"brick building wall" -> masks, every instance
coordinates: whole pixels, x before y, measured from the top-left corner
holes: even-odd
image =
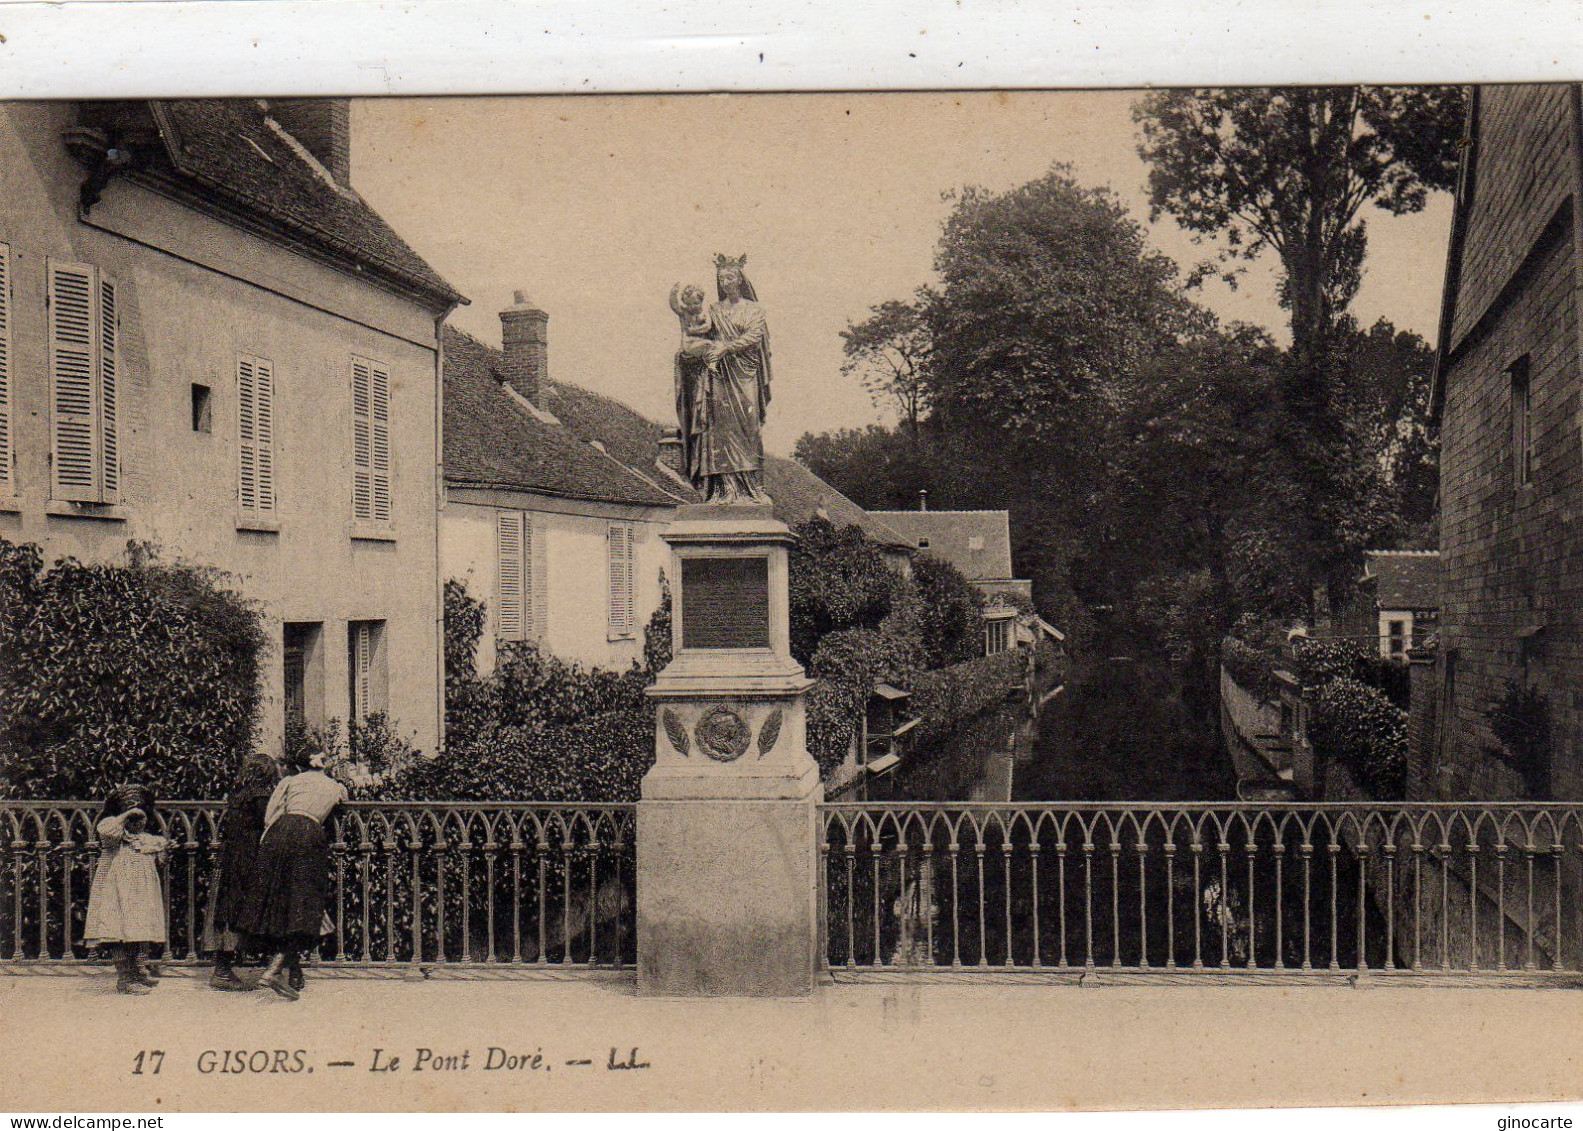
[[[1557,798],[1583,798],[1583,751],[1578,732],[1583,683],[1583,533],[1577,521],[1580,487],[1577,231],[1574,216],[1577,168],[1572,92],[1564,86],[1485,87],[1479,99],[1473,169],[1463,188],[1461,263],[1442,352],[1441,471],[1442,618],[1434,726],[1439,740],[1419,782],[1426,795],[1447,798],[1519,798],[1527,793],[1519,776],[1501,760],[1486,714],[1511,680],[1538,687],[1549,696],[1554,767],[1550,792]],[[1532,458],[1526,483],[1521,466],[1520,400],[1514,393],[1514,377],[1526,365]]]

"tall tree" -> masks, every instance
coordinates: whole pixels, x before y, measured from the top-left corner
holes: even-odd
[[[1347,490],[1335,479],[1357,469],[1346,466],[1348,439],[1335,381],[1346,365],[1334,352],[1339,325],[1361,281],[1367,238],[1365,203],[1398,215],[1422,210],[1429,191],[1452,187],[1465,100],[1460,88],[1325,87],[1154,91],[1136,103],[1132,115],[1141,128],[1140,154],[1148,163],[1152,217],[1167,213],[1198,238],[1219,237],[1218,267],[1229,280],[1262,251],[1273,251],[1281,263],[1280,301],[1289,312],[1293,346],[1279,385],[1283,418],[1279,447],[1289,466],[1300,535],[1314,549],[1308,568],[1315,577],[1338,566],[1344,554],[1325,504]]]
[[[1465,100],[1460,87],[1318,87],[1298,88],[1157,91],[1146,95],[1132,110],[1143,136],[1138,152],[1149,164],[1151,215],[1169,214],[1198,237],[1223,237],[1218,261],[1229,268],[1271,249],[1282,263],[1281,302],[1290,312],[1294,355],[1310,362],[1321,357],[1325,339],[1357,291],[1367,240],[1362,208],[1369,202],[1396,215],[1421,211],[1431,189],[1449,190],[1454,182]]]
[[[1213,320],[1181,294],[1175,262],[1151,248],[1142,227],[1110,191],[1081,186],[1067,166],[1057,165],[1042,177],[1002,193],[971,187],[958,195],[934,257],[939,283],[924,309],[933,344],[927,373],[937,449],[951,444],[957,466],[948,490],[955,506],[1011,509],[1018,572],[1033,579],[1043,609],[1071,625],[1086,602],[1104,601],[1095,590],[1089,522],[1108,471],[1108,437],[1159,351],[1210,328]]]
[[[877,406],[892,403],[915,437],[920,419],[928,412],[928,398],[924,375],[930,344],[928,328],[923,315],[922,305],[928,295],[921,291],[917,300],[911,303],[889,300],[871,308],[869,317],[858,323],[850,323],[840,334],[846,359],[842,366],[843,374],[856,377]]]
[[[1056,165],[1044,176],[1001,194],[975,187],[962,191],[944,227],[934,263],[942,283],[924,310],[934,346],[927,375],[935,409],[953,428],[985,430],[1003,442],[1032,443],[1070,455],[1088,446],[1093,425],[1108,418],[1128,396],[1141,363],[1163,344],[1206,324],[1208,319],[1180,294],[1175,262],[1149,247],[1145,232],[1111,191],[1080,186],[1068,166]]]

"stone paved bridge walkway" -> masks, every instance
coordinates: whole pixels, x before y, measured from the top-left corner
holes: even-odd
[[[628,981],[467,981],[319,978],[295,1005],[265,993],[218,995],[193,974],[179,973],[145,999],[115,996],[106,972],[0,976],[0,1110],[72,1110],[611,1109],[1001,1109],[1412,1102],[1475,1095],[1494,1101],[1583,1096],[1583,994],[1576,990],[1373,986],[994,986],[850,984],[826,986],[812,1000],[660,1000],[635,997]],[[491,1046],[515,1056],[542,1054],[544,1067],[489,1068]],[[139,1047],[165,1050],[160,1075],[131,1075]],[[241,1059],[242,1074],[223,1073],[224,1050],[287,1050]]]

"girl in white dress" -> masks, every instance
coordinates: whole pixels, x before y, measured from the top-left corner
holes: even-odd
[[[155,815],[154,794],[145,786],[131,782],[118,787],[107,799],[96,829],[101,849],[91,886],[84,932],[85,942],[110,948],[117,973],[117,992],[144,995],[157,983],[143,963],[144,946],[168,941],[158,864],[169,855],[169,839],[148,831]]]

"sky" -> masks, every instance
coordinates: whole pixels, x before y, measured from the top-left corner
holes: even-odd
[[[800,435],[888,419],[841,369],[840,331],[883,300],[906,297],[933,278],[932,257],[952,191],[971,184],[1002,191],[1039,177],[1055,162],[1069,163],[1082,184],[1110,187],[1148,230],[1152,243],[1187,269],[1210,253],[1166,217],[1149,224],[1145,167],[1130,113],[1137,92],[1074,92],[805,95],[567,96],[362,100],[353,106],[353,185],[421,255],[472,301],[452,316],[453,324],[494,346],[500,343],[499,312],[519,289],[549,314],[550,374],[622,400],[668,423],[677,323],[666,302],[673,282],[696,282],[711,293],[714,253],[748,254],[747,272],[770,321],[775,388],[764,440],[770,451],[788,455]],[[1366,205],[1370,241],[1365,279],[1352,309],[1365,326],[1382,317],[1434,341],[1451,207],[1442,193],[1420,215],[1398,218]],[[1237,289],[1207,283],[1199,299],[1223,318],[1263,324],[1284,341],[1285,315],[1275,302],[1273,257],[1266,252]]]

